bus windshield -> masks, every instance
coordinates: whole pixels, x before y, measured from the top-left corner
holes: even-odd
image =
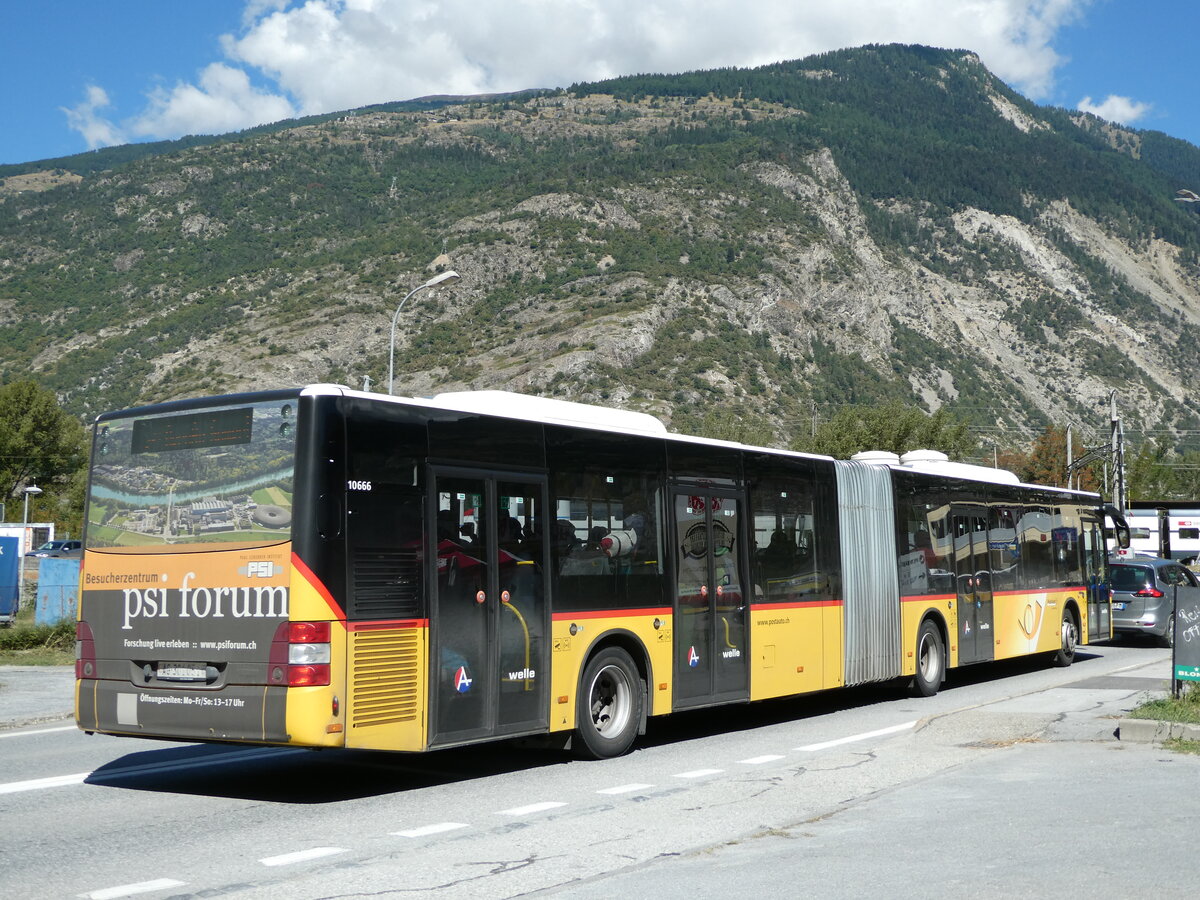
[[[85,544],[88,549],[121,548],[152,549],[157,546],[197,545],[196,549],[213,549],[212,544],[264,545],[288,540],[291,533],[296,404],[293,398],[252,403],[106,419],[95,426]]]

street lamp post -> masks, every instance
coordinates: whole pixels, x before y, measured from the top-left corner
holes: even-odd
[[[388,394],[393,395],[394,354],[395,332],[399,314],[407,301],[418,292],[425,289],[441,285],[450,285],[460,280],[460,275],[453,270],[441,273],[410,291],[402,300],[394,313],[391,325],[389,352]]]
[[[30,485],[23,488],[24,498],[23,527],[22,531],[23,537],[22,543],[24,548],[21,560],[21,589],[18,594],[18,599],[24,591],[26,580],[26,573],[28,553],[31,548],[24,543],[29,533],[28,527],[30,498],[44,492],[35,485]]]

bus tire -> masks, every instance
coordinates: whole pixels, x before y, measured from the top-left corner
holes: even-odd
[[[642,680],[634,663],[627,652],[618,647],[609,647],[596,654],[585,667],[580,686],[576,733],[579,739],[574,745],[576,754],[583,759],[605,759],[622,755],[631,748],[640,727],[644,695]]]
[[[915,656],[916,670],[911,685],[911,690],[914,695],[929,697],[936,695],[944,679],[946,670],[946,657],[945,646],[939,629],[932,619],[926,619],[922,623],[917,635]]]
[[[1060,628],[1060,648],[1056,651],[1053,661],[1056,667],[1068,667],[1074,662],[1079,638],[1079,627],[1077,615],[1073,607],[1068,607],[1064,611]]]

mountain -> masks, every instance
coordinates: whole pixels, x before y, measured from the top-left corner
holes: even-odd
[[[1083,114],[1034,105],[1007,88],[969,52],[894,45],[857,48],[759,68],[636,76],[502,97],[426,99],[276,125],[218,139],[188,139],[0,169],[0,379],[35,377],[77,414],[179,397],[323,381],[386,388],[390,323],[400,299],[439,270],[454,269],[462,282],[416,295],[398,316],[396,393],[496,387],[649,411],[680,429],[781,445],[846,404],[894,401],[952,410],[1003,448],[1024,443],[1050,423],[1104,436],[1114,389],[1127,427],[1193,447],[1200,432],[1200,400],[1191,391],[1200,356],[1200,205],[1176,202],[1177,190],[1200,188],[1200,149],[1162,134],[1124,129]]]

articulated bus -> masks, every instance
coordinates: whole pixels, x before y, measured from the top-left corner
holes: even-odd
[[[178,740],[419,752],[503,738],[536,736],[595,759],[626,753],[654,715],[906,678],[918,694],[933,695],[952,667],[1039,653],[1069,665],[1079,643],[1111,637],[1103,506],[1096,494],[1019,484],[1014,476],[925,453],[846,461],[672,434],[649,415],[500,392],[445,394],[429,399],[397,398],[320,384],[299,389],[181,401],[103,415],[95,421],[77,633],[76,718],[84,731]]]

